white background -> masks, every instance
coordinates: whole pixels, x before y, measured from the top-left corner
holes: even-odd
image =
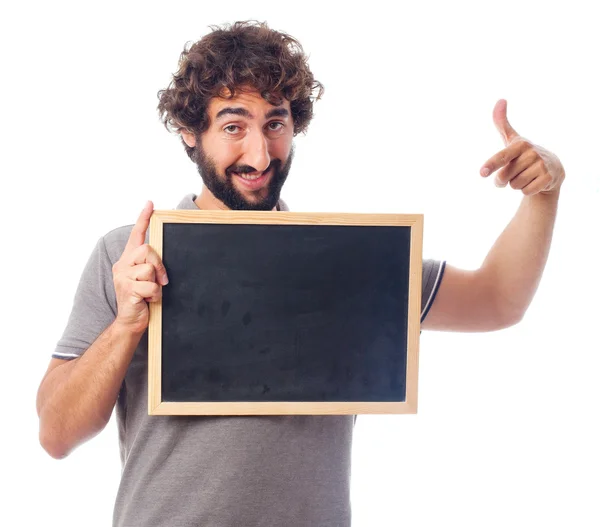
[[[199,39],[211,25],[256,18],[299,39],[310,56],[311,70],[326,87],[307,135],[296,139],[296,159],[282,195],[294,211],[425,213],[424,257],[445,259],[455,266],[476,269],[516,210],[523,195],[509,187],[500,190],[477,173],[484,162],[504,146],[491,118],[496,100],[508,99],[508,119],[519,134],[555,152],[567,168],[552,249],[542,284],[523,322],[508,330],[484,334],[422,332],[417,416],[360,416],[356,425],[353,455],[352,498],[353,526],[599,526],[599,384],[598,229],[600,225],[599,131],[598,22],[583,2],[429,2],[349,4],[291,2],[16,2],[1,12],[2,188],[1,199],[3,304],[2,431],[0,438],[4,486],[0,523],[7,525],[109,526],[120,473],[115,423],[60,462],[50,458],[39,445],[35,397],[39,383],[65,325],[81,271],[98,237],[118,226],[133,223],[148,198],[160,209],[172,209],[187,192],[200,192],[201,180],[178,140],[161,126],[156,111],[157,91],[167,86],[185,42]]]

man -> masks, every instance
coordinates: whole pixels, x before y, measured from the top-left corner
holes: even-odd
[[[84,270],[69,320],[37,394],[41,444],[53,457],[60,458],[104,428],[116,404],[123,471],[114,511],[114,525],[163,526],[350,526],[350,468],[353,416],[266,416],[223,417],[147,416],[147,345],[148,303],[158,301],[169,279],[158,255],[147,244],[147,230],[153,206],[149,201],[134,226],[119,227],[100,238]],[[159,112],[166,126],[180,133],[186,153],[196,164],[204,183],[200,195],[186,195],[178,209],[288,210],[279,195],[293,161],[293,136],[306,130],[311,119],[313,102],[322,95],[322,87],[312,76],[300,45],[290,36],[271,30],[264,24],[238,23],[212,32],[181,54],[180,67],[168,89],[159,92]],[[483,164],[482,177],[496,173],[496,184],[521,190],[525,196],[518,211],[477,271],[463,271],[438,261],[424,260],[422,329],[457,331],[491,331],[511,326],[521,319],[535,292],[547,259],[564,170],[555,155],[519,137],[506,120],[506,102],[499,101],[494,110],[494,121],[504,139],[505,148]]]

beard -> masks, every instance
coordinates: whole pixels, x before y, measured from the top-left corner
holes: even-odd
[[[272,170],[267,187],[267,195],[251,201],[247,200],[242,193],[235,188],[233,181],[234,173],[243,174],[257,172],[256,168],[246,165],[232,165],[227,168],[223,176],[218,173],[214,160],[205,153],[199,141],[197,141],[193,156],[193,160],[196,164],[199,173],[205,185],[212,194],[227,207],[232,210],[245,210],[268,211],[273,210],[279,201],[282,187],[286,180],[290,169],[294,153],[293,144],[287,159],[284,164],[280,159],[273,159],[265,171]],[[258,192],[263,192],[264,188],[257,191],[255,196],[259,196]]]

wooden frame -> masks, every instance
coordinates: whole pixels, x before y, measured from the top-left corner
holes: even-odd
[[[423,214],[374,214],[274,212],[252,211],[229,211],[155,210],[150,221],[150,244],[162,259],[163,255],[163,224],[168,223],[200,223],[261,224],[367,226],[407,226],[411,228],[407,352],[406,400],[402,402],[182,402],[161,401],[161,370],[162,302],[150,303],[148,338],[148,393],[149,415],[271,415],[294,414],[315,415],[356,414],[413,414],[417,412],[418,372],[418,360],[420,328],[422,263]]]

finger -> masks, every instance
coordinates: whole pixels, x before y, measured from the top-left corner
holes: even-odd
[[[133,304],[137,304],[147,298],[151,299],[151,301],[155,301],[161,298],[162,294],[162,287],[154,282],[142,281],[134,281],[132,288],[131,301]]]
[[[162,289],[160,292],[153,296],[144,298],[145,301],[149,303],[152,302],[158,302],[162,300]]]
[[[521,173],[537,162],[538,158],[535,153],[530,149],[511,161],[497,173],[495,180],[496,187],[505,187],[510,182],[512,187],[512,181]]]
[[[480,170],[481,176],[486,177],[506,165],[511,161],[515,159],[525,151],[528,145],[525,141],[519,141],[508,146],[487,160]]]
[[[529,196],[536,194],[542,191],[546,190],[551,180],[547,175],[541,175],[538,173],[534,179],[530,183],[524,187],[522,189],[523,194]]]
[[[129,265],[135,265],[145,263],[149,263],[154,266],[156,275],[155,276],[159,278],[162,285],[168,284],[168,278],[166,269],[160,257],[152,247],[147,244],[143,244],[143,245],[133,250],[127,260]]]
[[[521,172],[512,179],[510,181],[510,185],[512,189],[518,190],[522,189],[536,179],[540,174],[538,168],[531,165]]]
[[[519,134],[514,130],[508,121],[507,116],[507,101],[501,98],[496,104],[493,111],[493,120],[497,129],[501,135],[506,147],[520,137]]]
[[[139,264],[132,267],[131,279],[139,281],[145,281],[156,282],[156,277],[154,265],[147,263]]]
[[[142,245],[145,243],[146,232],[148,228],[153,209],[153,205],[152,201],[148,201],[139,216],[137,222],[134,224],[124,251],[129,251]]]

